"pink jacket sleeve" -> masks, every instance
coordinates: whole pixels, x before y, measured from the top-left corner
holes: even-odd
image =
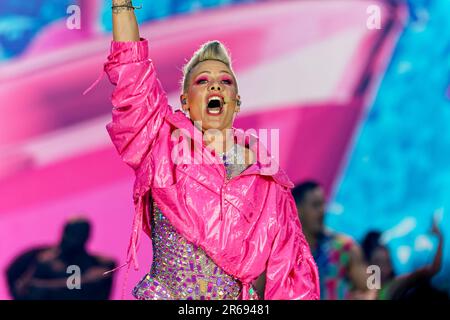
[[[265,293],[265,299],[270,300],[315,300],[320,298],[320,291],[318,270],[302,231],[301,225],[298,217],[296,205],[291,193],[287,190],[282,197],[281,204],[281,211],[278,215],[279,219],[278,223],[279,227],[274,240],[267,266]]]
[[[111,49],[105,66],[105,70],[111,82],[115,87],[112,96],[112,120],[106,127],[111,138],[123,161],[136,170],[152,148],[166,115],[172,112],[167,100],[167,96],[157,78],[153,63],[149,57],[148,40],[143,39],[135,42],[111,42]]]

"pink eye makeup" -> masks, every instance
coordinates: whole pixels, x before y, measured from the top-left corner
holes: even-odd
[[[202,77],[198,79],[194,82],[199,85],[201,84],[204,84],[208,82],[208,79],[204,77]]]
[[[197,85],[201,85],[206,84],[210,81],[208,77],[202,76],[204,77],[199,77],[194,83]],[[228,77],[225,77],[220,80],[220,83],[227,85],[233,85],[234,82],[232,78]]]
[[[233,84],[233,80],[229,78],[224,78],[223,80],[222,78],[222,83],[229,85],[232,85]]]

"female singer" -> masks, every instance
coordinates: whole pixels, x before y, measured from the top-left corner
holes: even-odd
[[[158,80],[153,63],[149,56],[148,41],[140,37],[132,3],[128,0],[113,0],[112,10],[113,28],[113,39],[105,70],[115,87],[112,97],[112,120],[106,128],[122,160],[133,168],[136,175],[133,196],[136,211],[127,262],[138,268],[136,254],[141,228],[151,237],[153,248],[153,260],[150,272],[134,287],[133,294],[137,299],[319,299],[318,273],[308,245],[303,235],[291,189],[293,185],[284,172],[261,158],[261,146],[256,136],[245,136],[241,130],[233,128],[233,122],[241,106],[236,76],[233,71],[228,51],[219,41],[204,43],[184,67],[180,100],[182,110],[175,111],[168,104],[167,96]]]

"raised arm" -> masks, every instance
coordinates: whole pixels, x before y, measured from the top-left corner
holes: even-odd
[[[411,273],[396,278],[390,288],[388,295],[389,298],[395,300],[402,299],[404,294],[406,294],[408,290],[421,284],[427,283],[441,270],[443,250],[443,243],[444,241],[443,236],[439,228],[435,222],[433,222],[432,233],[437,236],[438,240],[438,245],[436,253],[432,263],[416,270]]]
[[[113,8],[114,39],[111,44],[110,54],[105,65],[105,70],[111,82],[115,87],[111,100],[113,105],[112,114],[112,120],[107,126],[107,130],[123,161],[136,170],[140,167],[146,157],[150,155],[156,140],[162,134],[160,130],[164,123],[165,117],[172,112],[167,100],[167,96],[159,81],[152,61],[149,57],[148,41],[140,37],[133,9],[129,7],[131,1],[115,0]],[[125,7],[117,7],[116,3],[126,3],[119,5]]]
[[[409,277],[415,281],[420,278],[424,277],[430,279],[434,276],[441,270],[443,250],[443,242],[444,242],[442,233],[439,228],[435,221],[433,224],[431,232],[437,237],[438,241],[438,246],[433,260],[431,264],[425,266],[411,273]]]
[[[131,0],[112,0],[112,15],[113,33],[113,37],[114,41],[139,41],[140,38],[138,26],[132,2]]]

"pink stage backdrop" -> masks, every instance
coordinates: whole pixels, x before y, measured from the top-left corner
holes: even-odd
[[[236,128],[280,129],[280,163],[295,183],[306,177],[321,181],[329,194],[351,148],[353,136],[375,93],[400,31],[404,10],[400,7],[392,7],[383,1],[285,1],[246,5],[188,15],[141,26],[141,34],[150,40],[150,51],[163,84],[168,92],[173,106],[178,106],[180,67],[203,41],[214,39],[222,40],[231,50],[243,100],[242,112],[236,123]],[[72,46],[29,57],[0,68],[0,97],[4,117],[0,118],[1,135],[0,192],[1,196],[0,209],[0,299],[9,298],[4,272],[6,266],[18,253],[33,246],[57,242],[65,219],[74,214],[83,213],[91,219],[94,228],[90,248],[95,252],[114,257],[119,264],[123,263],[131,229],[133,172],[121,163],[106,133],[105,126],[110,120],[110,95],[113,88],[105,79],[86,96],[80,95],[97,76],[108,53],[111,36],[106,35],[78,42]],[[148,271],[151,263],[150,239],[142,240],[140,255],[141,269],[137,272],[131,271],[125,298],[130,298],[131,287]],[[369,30],[366,25],[368,15],[365,9],[372,4],[378,4],[382,15],[382,30]],[[116,273],[113,298],[120,298],[124,275],[124,269]]]

